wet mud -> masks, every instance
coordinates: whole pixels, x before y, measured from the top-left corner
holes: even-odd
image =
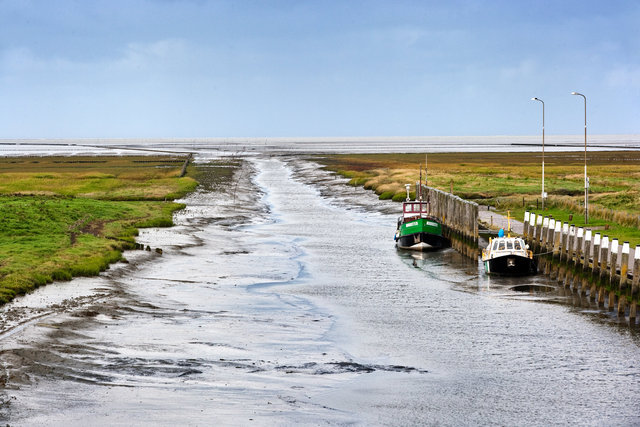
[[[392,244],[398,205],[377,200],[369,191],[343,185],[345,180],[319,170],[316,165],[294,157],[257,157],[202,168],[205,185],[184,200],[188,208],[175,214],[175,228],[142,230],[137,241],[163,252],[132,251],[124,254],[129,262],[116,264],[101,276],[48,285],[1,308],[0,315],[0,420],[15,425],[247,425],[328,425],[593,424],[633,424],[640,423],[638,338],[608,317],[568,303],[569,298],[537,277],[527,282],[486,278],[477,264],[450,250],[421,254],[398,252]]]

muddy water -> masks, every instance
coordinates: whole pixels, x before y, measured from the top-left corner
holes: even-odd
[[[0,417],[10,424],[84,425],[175,424],[208,425],[315,425],[319,424],[404,425],[521,425],[525,424],[632,425],[640,423],[640,344],[636,334],[599,311],[572,300],[539,277],[523,281],[488,279],[477,266],[451,250],[420,255],[397,252],[392,245],[397,205],[380,202],[362,190],[343,186],[341,181],[317,171],[312,165],[290,159],[254,158],[236,175],[232,193],[200,191],[187,198],[188,208],[176,216],[176,228],[142,231],[139,240],[165,252],[127,252],[128,263],[115,266],[103,276],[47,286],[3,308],[0,362],[3,387]]]

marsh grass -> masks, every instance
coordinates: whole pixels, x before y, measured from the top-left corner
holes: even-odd
[[[453,193],[461,197],[494,207],[503,212],[510,210],[519,214],[527,210],[539,210],[541,186],[541,153],[435,153],[428,155],[428,184],[445,191],[453,189]],[[640,152],[634,151],[589,152],[587,160],[590,183],[590,226],[601,228],[608,227],[609,235],[640,244]],[[358,154],[317,156],[313,158],[325,168],[350,178],[350,184],[373,190],[382,198],[388,198],[390,192],[394,191],[392,200],[401,201],[407,196],[403,184],[410,183],[414,186],[419,176],[418,164],[424,166],[425,154]],[[547,152],[545,156],[545,190],[550,195],[544,212],[568,218],[571,213],[577,226],[583,220],[584,178],[584,154],[577,152]]]
[[[108,268],[109,264],[120,260],[122,251],[133,247],[139,227],[172,226],[172,212],[185,206],[171,201],[195,189],[197,182],[190,177],[178,178],[184,159],[169,157],[43,157],[0,158],[0,275],[0,303],[6,302],[18,295],[55,280],[69,280],[73,277],[96,275]]]

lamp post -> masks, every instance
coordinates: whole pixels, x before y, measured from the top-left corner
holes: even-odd
[[[589,184],[589,180],[587,174],[587,111],[586,104],[587,106],[586,96],[580,93],[576,92],[571,92],[571,94],[583,97],[584,101],[584,157],[584,188],[585,200],[584,204],[585,208],[585,225],[588,224],[588,200]]]
[[[542,202],[542,210],[544,211],[545,200],[546,196],[544,185],[545,179],[545,172],[544,165],[545,155],[544,151],[545,131],[545,110],[544,101],[536,97],[530,99],[532,100],[542,102],[542,190],[541,194]]]

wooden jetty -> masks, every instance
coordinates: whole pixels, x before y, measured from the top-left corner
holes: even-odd
[[[421,186],[423,200],[428,200],[431,214],[440,219],[443,227],[443,235],[451,241],[452,247],[466,257],[475,258],[479,257],[478,244],[478,204],[474,202],[468,201],[454,195],[423,184],[416,183]]]
[[[599,307],[615,311],[619,317],[624,319],[628,313],[630,324],[635,326],[640,292],[640,244],[633,251],[627,242],[620,243],[617,239],[580,227],[531,212],[524,212],[524,237],[539,258],[539,269],[553,280],[593,302]]]

